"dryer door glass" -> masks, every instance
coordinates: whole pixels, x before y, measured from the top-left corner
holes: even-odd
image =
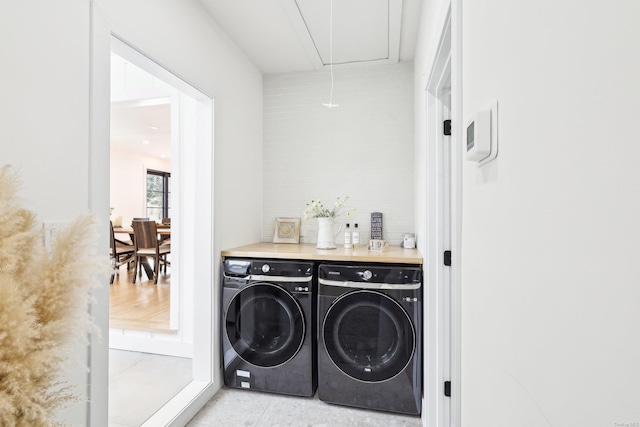
[[[340,297],[329,309],[323,322],[323,337],[326,350],[329,356],[338,368],[351,377],[364,381],[373,382],[385,381],[398,375],[408,364],[415,350],[415,332],[409,317],[405,311],[396,301],[381,293],[370,291],[355,291]]]
[[[271,284],[257,284],[245,288],[233,298],[226,312],[226,332],[230,342],[239,356],[246,361],[257,366],[266,367],[271,367],[283,364],[295,356],[301,347],[305,336],[305,329],[304,316],[300,306],[293,296],[283,289]]]

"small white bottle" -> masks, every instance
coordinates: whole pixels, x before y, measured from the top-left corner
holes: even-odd
[[[354,224],[354,229],[352,233],[351,239],[353,247],[356,248],[360,243],[360,235],[357,223]]]
[[[345,232],[344,237],[344,248],[346,249],[350,249],[353,247],[351,242],[352,234],[350,228],[350,224],[347,223]]]

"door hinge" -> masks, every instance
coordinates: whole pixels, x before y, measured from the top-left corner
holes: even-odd
[[[444,395],[447,397],[451,397],[451,381],[445,381],[444,384]]]
[[[449,136],[451,135],[451,120],[444,120],[444,135]]]
[[[451,266],[451,258],[452,254],[450,250],[446,250],[448,251],[444,251],[444,265],[447,266]]]

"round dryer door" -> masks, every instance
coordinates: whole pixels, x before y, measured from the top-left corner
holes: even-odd
[[[336,300],[326,313],[322,331],[326,350],[333,363],[347,375],[360,380],[370,382],[381,382],[395,377],[406,367],[415,351],[415,332],[410,319],[405,311],[396,301],[381,293],[363,290],[349,293]]]
[[[291,294],[276,285],[268,284],[256,284],[243,289],[231,300],[226,313],[226,332],[229,340],[234,349],[241,358],[254,365],[262,367],[272,367],[280,365],[294,357],[302,346],[305,334],[305,322],[301,307]]]

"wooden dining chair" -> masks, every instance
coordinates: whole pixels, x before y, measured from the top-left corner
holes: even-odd
[[[135,257],[133,282],[135,283],[137,274],[142,275],[142,263],[149,258],[154,258],[154,283],[157,284],[161,263],[165,265],[165,275],[167,261],[166,257],[170,252],[171,248],[170,245],[160,245],[158,238],[156,222],[152,221],[132,221],[134,235]]]
[[[129,268],[129,263],[133,261],[135,249],[133,244],[127,244],[115,238],[114,228],[112,223],[110,220],[110,255],[112,266],[112,271],[110,280],[110,284],[113,284],[115,275],[119,275],[119,269],[122,265],[127,264],[127,268]]]

